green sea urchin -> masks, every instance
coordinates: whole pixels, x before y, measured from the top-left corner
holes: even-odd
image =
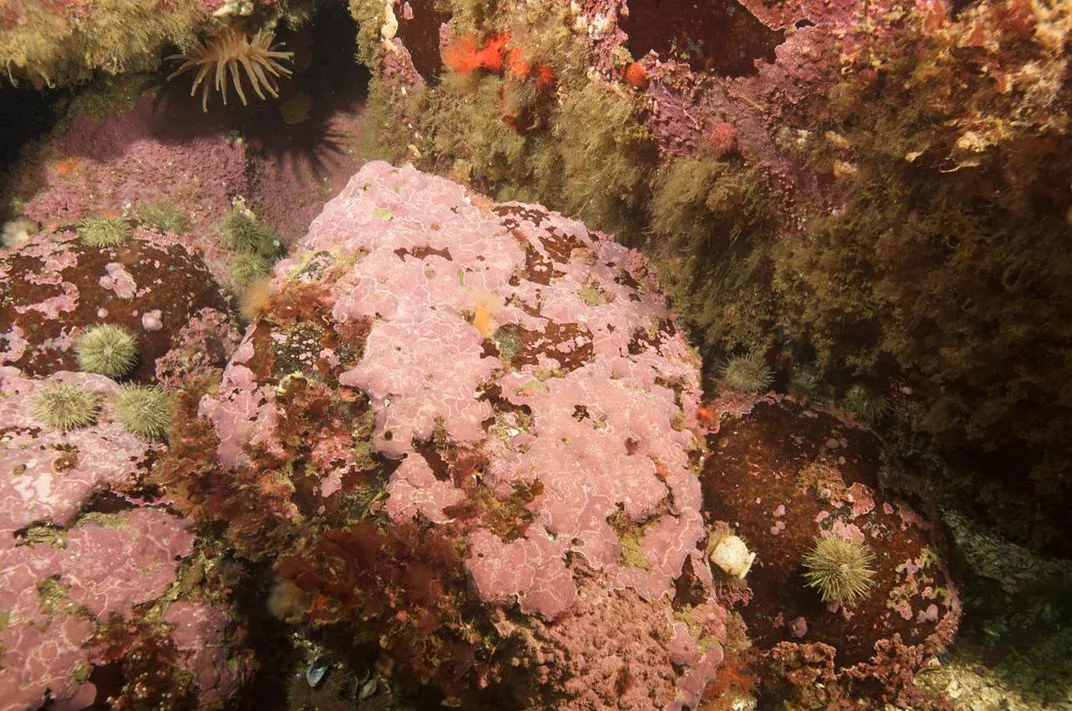
[[[88,328],[76,342],[75,347],[80,370],[99,374],[114,378],[118,378],[130,372],[134,366],[137,356],[137,346],[134,336],[121,327],[109,324],[100,324]]]
[[[770,385],[772,378],[772,374],[761,354],[755,353],[732,357],[721,369],[721,376],[726,385],[730,389],[746,393],[759,393],[765,391]]]
[[[106,217],[102,218],[86,218],[79,224],[77,231],[82,241],[88,246],[97,248],[114,247],[123,244],[132,236],[132,229],[124,219],[116,217],[112,218]]]
[[[218,224],[223,243],[228,247],[240,253],[256,255],[273,260],[279,256],[281,249],[281,244],[275,232],[269,225],[259,222],[252,213],[242,202],[238,202],[232,210]]]
[[[860,384],[854,384],[846,392],[842,400],[842,406],[854,413],[862,422],[871,425],[877,424],[891,409],[890,399]]]
[[[51,382],[44,386],[31,404],[30,411],[33,418],[40,423],[48,427],[65,431],[88,426],[94,422],[99,409],[99,396],[95,393],[65,382]]]
[[[852,607],[866,596],[873,585],[874,570],[871,566],[874,561],[874,554],[866,544],[839,536],[817,537],[812,548],[803,559],[808,586],[818,589],[824,602],[833,603],[846,607]]]
[[[174,411],[174,405],[169,395],[157,386],[126,385],[112,402],[116,418],[131,432],[152,439],[164,436],[169,431]]]
[[[159,201],[142,207],[138,212],[138,216],[143,226],[164,234],[168,233],[183,234],[189,230],[190,222],[187,215],[170,203]]]
[[[255,281],[269,275],[271,271],[271,264],[264,258],[256,254],[240,253],[231,259],[229,264],[231,277],[239,286],[246,286]]]

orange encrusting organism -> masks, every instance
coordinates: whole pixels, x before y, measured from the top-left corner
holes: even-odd
[[[56,170],[58,175],[62,177],[67,177],[72,175],[77,171],[79,163],[78,159],[74,157],[69,157],[58,161],[56,164]]]
[[[511,38],[508,32],[504,31],[492,35],[485,39],[482,47],[478,48],[477,40],[472,37],[461,37],[451,43],[443,52],[443,60],[447,67],[456,73],[467,74],[480,70],[496,73],[505,71],[518,78],[534,78],[539,88],[548,89],[553,86],[555,79],[555,72],[548,64],[534,64],[526,60],[521,49],[510,45]]]
[[[697,419],[701,425],[709,429],[715,428],[718,424],[719,416],[714,407],[709,405],[707,406],[702,406],[697,409]]]
[[[649,79],[647,71],[642,64],[634,61],[627,66],[624,71],[624,78],[627,84],[638,89],[644,89],[648,86]]]
[[[472,321],[473,326],[485,337],[491,336],[495,329],[494,322],[491,311],[486,305],[482,304],[478,304]]]
[[[502,70],[504,53],[506,46],[509,42],[509,33],[502,32],[491,36],[485,40],[483,48],[477,50],[477,41],[471,37],[463,37],[454,42],[445,49],[443,55],[444,62],[452,71],[462,74],[469,74],[480,69],[484,69],[493,72],[498,72]]]
[[[539,116],[540,109],[535,102],[519,106],[516,101],[518,86],[527,79],[535,83],[538,98],[543,99],[548,97],[555,84],[556,77],[553,68],[548,64],[532,62],[526,59],[522,49],[512,45],[508,31],[501,31],[486,38],[481,48],[474,37],[459,37],[443,50],[443,63],[456,74],[469,75],[481,70],[494,74],[505,75],[500,94],[504,106],[503,121],[520,134],[528,132],[541,123]],[[546,110],[546,101],[542,106]]]

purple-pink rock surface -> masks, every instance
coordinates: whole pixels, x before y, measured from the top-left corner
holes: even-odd
[[[188,521],[166,509],[163,502],[150,503],[138,496],[138,489],[157,446],[129,432],[114,419],[108,397],[119,391],[118,384],[100,375],[59,372],[48,380],[67,382],[98,394],[103,404],[93,425],[64,432],[48,428],[34,418],[30,407],[46,381],[26,377],[13,367],[0,367],[0,710],[26,711],[43,707],[76,710],[103,700],[91,678],[94,665],[103,661],[106,634],[140,617],[144,609],[163,604],[162,597],[172,586],[181,562],[194,551],[194,537]],[[196,683],[206,692],[205,701],[217,699],[230,692],[225,680],[199,674]],[[166,619],[176,625],[176,646],[182,650],[189,625],[180,608]],[[197,634],[212,641],[199,654],[224,644],[217,625]],[[114,656],[139,641],[136,635],[107,653]]]
[[[472,688],[496,680],[510,664],[527,667],[543,692],[564,696],[559,708],[695,708],[722,655],[723,617],[710,589],[683,626],[675,586],[686,570],[706,569],[697,458],[702,445],[695,435],[699,363],[677,328],[644,258],[578,223],[536,205],[492,203],[457,184],[404,167],[373,161],[361,169],[316,219],[290,259],[277,264],[272,295],[230,362],[218,393],[202,397],[199,413],[211,423],[220,478],[240,480],[227,494],[211,483],[204,510],[229,518],[234,541],[255,530],[284,531],[277,554],[288,554],[286,575],[317,596],[313,614],[359,604],[348,596],[382,593],[387,581],[371,592],[324,564],[325,556],[359,557],[365,553],[344,549],[370,530],[345,525],[368,519],[404,538],[415,524],[453,541],[469,588],[444,591],[451,599],[472,596],[499,636],[519,644],[516,660],[491,658],[486,672],[473,672]],[[361,615],[399,649],[426,610],[405,606],[424,583],[410,579],[379,615]],[[364,496],[374,502],[356,517],[351,502]],[[425,632],[449,637],[449,619]],[[380,495],[367,473],[380,467]]]

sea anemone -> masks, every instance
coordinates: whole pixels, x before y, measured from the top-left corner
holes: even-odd
[[[864,598],[873,585],[874,570],[871,566],[875,556],[866,544],[839,536],[817,537],[812,548],[803,559],[808,586],[818,589],[824,602],[833,603],[846,607],[851,607]]]
[[[131,237],[132,229],[125,219],[118,217],[85,218],[79,225],[77,231],[82,241],[88,246],[96,248],[113,247],[121,245]]]
[[[134,366],[137,356],[137,346],[134,336],[121,327],[109,324],[100,324],[88,328],[74,344],[80,369],[84,371],[103,375],[113,378],[118,378],[128,373]]]
[[[97,394],[66,382],[53,382],[44,386],[41,391],[31,403],[30,411],[33,418],[47,427],[66,431],[87,426],[94,422],[99,408],[99,399]]]
[[[170,427],[174,411],[174,405],[169,395],[157,386],[126,385],[113,401],[115,415],[128,431],[149,438],[159,438],[166,434]]]
[[[261,100],[266,100],[262,88],[274,97],[279,97],[272,77],[288,76],[292,73],[281,64],[280,60],[291,60],[293,53],[276,51],[281,45],[271,46],[275,34],[265,29],[258,31],[250,41],[245,33],[235,28],[230,28],[193,50],[191,54],[170,55],[167,60],[184,60],[177,70],[168,76],[169,80],[187,71],[197,69],[190,96],[194,96],[198,87],[214,69],[214,88],[222,94],[223,104],[227,105],[227,76],[229,71],[231,81],[243,104],[247,104],[238,64],[244,68],[251,87]],[[205,81],[202,91],[202,110],[207,112],[207,103],[211,85]]]

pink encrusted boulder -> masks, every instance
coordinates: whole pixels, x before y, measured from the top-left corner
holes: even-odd
[[[164,235],[138,228],[128,242],[114,247],[96,247],[85,244],[73,231],[39,234],[16,249],[0,253],[0,365],[16,366],[28,373],[39,375],[79,368],[74,346],[82,331],[102,322],[123,327],[137,339],[138,359],[128,378],[142,382],[162,381],[166,386],[180,387],[194,377],[222,367],[238,342],[226,298],[201,259],[189,251],[175,235]]]
[[[44,707],[74,710],[105,702],[95,682],[94,670],[157,638],[164,642],[151,645],[160,651],[153,663],[165,664],[169,655],[179,661],[185,621],[181,615],[172,615],[176,639],[167,638],[172,630],[146,621],[155,607],[168,604],[163,597],[173,585],[181,562],[193,552],[195,540],[187,520],[138,496],[149,463],[160,445],[153,445],[126,430],[113,419],[108,399],[120,386],[103,376],[62,372],[45,381],[27,377],[13,367],[0,367],[0,621],[0,711],[27,711]],[[32,404],[48,381],[68,383],[98,394],[102,404],[93,424],[64,432],[49,428],[35,418]],[[203,691],[207,700],[219,699],[234,683],[203,684],[199,678],[186,687],[173,686],[165,675],[160,683],[176,696]],[[106,692],[112,702],[146,697],[131,684]],[[201,632],[217,646],[222,646],[224,637]]]
[[[706,586],[698,463],[702,444],[695,435],[699,362],[679,332],[643,256],[538,205],[492,203],[444,179],[374,161],[363,167],[316,219],[291,258],[277,265],[270,299],[231,360],[218,392],[202,397],[199,419],[180,423],[172,444],[187,452],[214,452],[213,460],[185,467],[200,474],[172,479],[195,514],[228,521],[228,538],[245,556],[277,559],[277,572],[307,594],[311,622],[357,621],[381,634],[396,662],[440,690],[448,703],[477,703],[509,676],[511,692],[555,700],[557,708],[695,708],[722,657],[725,618]],[[689,625],[681,624],[677,584],[686,573],[695,585]]]

